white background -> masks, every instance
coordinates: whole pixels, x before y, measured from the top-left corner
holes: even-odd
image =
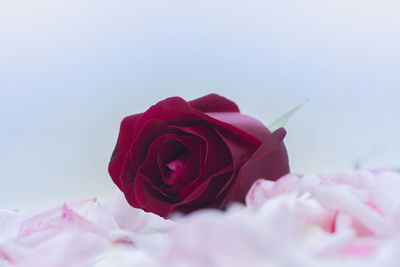
[[[400,168],[399,116],[400,112],[400,5],[398,1],[316,1],[205,0],[199,1],[177,0],[115,1],[0,1],[0,208],[30,208],[73,197],[107,196],[115,188],[107,174],[107,163],[116,141],[120,120],[126,115],[142,112],[157,101],[169,96],[178,95],[190,100],[211,92],[219,93],[237,102],[243,112],[258,118],[267,124],[306,99],[310,101],[288,122],[286,143],[294,173],[328,173],[352,169],[358,159],[364,168],[379,167]]]

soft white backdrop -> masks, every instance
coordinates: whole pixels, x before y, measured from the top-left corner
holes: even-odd
[[[176,94],[189,100],[214,91],[237,101],[243,112],[254,116],[267,124],[306,99],[311,100],[288,122],[286,142],[290,157],[292,170],[297,173],[315,172],[326,173],[351,169],[359,159],[362,167],[400,167],[399,115],[400,111],[400,5],[398,1],[339,0],[333,1],[299,1],[213,0],[191,1],[186,0],[106,1],[1,1],[0,6],[0,182],[0,208],[26,208],[43,205],[66,198],[77,197],[106,196],[115,188],[107,174],[107,163],[115,143],[120,121],[126,115],[143,111],[155,102]]]

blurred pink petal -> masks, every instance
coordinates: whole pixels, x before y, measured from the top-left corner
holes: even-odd
[[[108,200],[103,206],[107,211],[115,220],[118,225],[121,229],[142,233],[161,232],[167,230],[173,222],[165,219],[157,215],[152,213],[146,212],[140,209],[134,208],[128,204],[123,194],[119,191],[115,191]]]
[[[247,208],[218,214],[203,212],[191,215],[184,220],[184,225],[176,227],[171,236],[162,262],[167,266],[251,266],[283,266],[287,267],[310,266],[399,266],[400,262],[399,254],[400,227],[398,223],[400,218],[400,174],[385,170],[373,171],[375,172],[362,171],[319,177],[311,174],[300,177],[293,175],[287,175],[275,182],[260,179],[255,182],[246,197]]]
[[[135,243],[133,232],[127,232],[120,227],[121,220],[116,219],[107,205],[102,205],[94,199],[87,200],[71,200],[57,205],[52,208],[39,211],[32,211],[21,214],[14,212],[0,211],[0,231],[1,235],[0,252],[0,266],[4,264],[22,267],[84,266],[92,266],[110,252],[121,249],[138,250]],[[127,206],[125,198],[119,198],[113,202],[118,207]],[[128,214],[133,220],[138,211],[132,208]],[[122,224],[129,224],[122,219]],[[136,226],[137,230],[140,230],[140,226]]]
[[[335,267],[351,266],[356,267],[396,267],[400,265],[400,174],[384,170],[374,171],[360,171],[330,175],[325,177],[309,174],[302,177],[287,175],[274,182],[261,179],[255,182],[246,196],[246,206],[242,204],[231,205],[226,211],[211,209],[201,210],[188,215],[176,214],[167,220],[155,215],[131,207],[120,192],[115,192],[103,205],[94,199],[84,200],[69,200],[48,209],[28,212],[0,211],[0,266],[33,267],[62,266],[86,267],[90,266],[101,267],[161,266],[165,267],[194,266],[229,266],[318,267],[322,266]]]

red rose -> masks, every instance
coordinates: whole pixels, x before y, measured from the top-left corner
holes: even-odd
[[[185,213],[202,208],[211,207],[224,209],[230,201],[244,202],[245,196],[253,182],[259,178],[275,180],[289,172],[288,156],[283,141],[286,132],[282,127],[271,134],[267,128],[254,118],[241,114],[235,103],[216,94],[211,94],[189,102],[177,97],[168,98],[151,107],[144,113],[128,116],[122,121],[117,143],[109,165],[109,172],[114,182],[124,193],[129,205],[167,217],[175,210]]]

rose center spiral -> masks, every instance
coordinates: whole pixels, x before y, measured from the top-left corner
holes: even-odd
[[[166,179],[166,183],[169,185],[175,185],[184,182],[185,178],[185,169],[186,163],[191,155],[190,151],[186,151],[178,156],[177,158],[171,161],[166,164],[167,168]]]

